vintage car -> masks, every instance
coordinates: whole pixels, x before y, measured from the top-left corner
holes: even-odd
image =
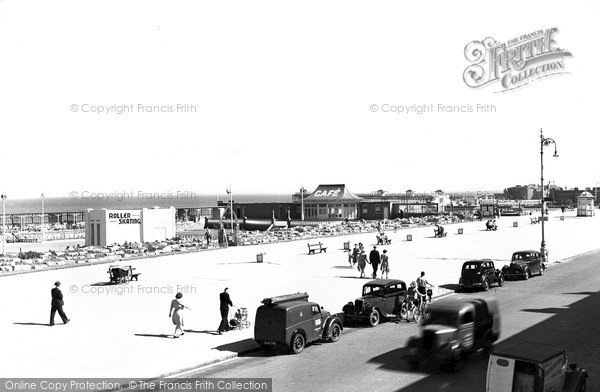
[[[510,265],[505,265],[502,269],[502,271],[507,278],[514,277],[521,277],[525,279],[528,279],[535,273],[541,276],[544,274],[545,266],[540,252],[532,250],[527,250],[523,251],[516,251],[512,256]]]
[[[322,309],[317,303],[309,302],[307,293],[297,293],[262,299],[263,304],[257,309],[255,321],[254,340],[265,349],[270,349],[274,346],[281,345],[289,347],[296,354],[302,352],[307,344],[318,340],[333,342],[338,341],[343,328],[342,319]]]
[[[474,260],[468,261],[463,264],[459,281],[459,285],[460,289],[475,288],[481,288],[486,292],[494,282],[500,287],[504,285],[504,276],[503,272],[495,268],[493,261],[486,259],[479,260]]]
[[[406,357],[412,368],[417,368],[422,363],[428,361],[451,364],[453,370],[458,371],[464,364],[469,354],[483,348],[487,356],[491,352],[492,345],[500,338],[500,312],[497,300],[493,298],[478,298],[459,296],[450,296],[431,303],[429,307],[430,317],[421,324],[421,335],[410,338],[407,345],[408,349]]]
[[[362,296],[353,302],[348,302],[343,308],[344,322],[359,321],[368,321],[369,325],[373,327],[379,324],[381,318],[395,318],[400,316],[401,305],[405,298],[407,289],[405,281],[394,279],[377,279],[367,282],[363,287],[362,292]]]
[[[529,342],[523,342],[495,348],[489,358],[487,373],[486,386],[486,392],[539,391],[572,392],[582,392],[586,390],[588,374],[586,370],[577,368],[576,364],[572,363],[567,367],[568,362],[564,348],[544,344]]]

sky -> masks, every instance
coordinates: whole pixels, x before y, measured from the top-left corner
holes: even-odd
[[[235,193],[293,193],[303,186],[311,191],[320,184],[345,183],[353,193],[376,191],[494,190],[540,182],[540,129],[556,142],[559,158],[552,159],[553,146],[545,147],[545,180],[566,187],[595,186],[600,180],[596,154],[598,150],[599,60],[594,26],[600,16],[600,5],[589,0],[568,4],[556,1],[452,2],[264,1],[94,1],[0,0],[0,129],[2,173],[0,188],[10,198],[47,197],[118,192],[148,193],[155,192],[223,194],[228,187]],[[553,45],[573,54],[564,58],[564,74],[535,80],[524,87],[504,92],[499,82],[476,88],[467,87],[462,74],[471,63],[465,57],[465,45],[491,37],[501,43],[533,32],[557,27]],[[430,113],[396,113],[393,108],[430,105]],[[495,112],[478,112],[476,105],[493,105]],[[455,106],[472,111],[442,111],[442,106]]]

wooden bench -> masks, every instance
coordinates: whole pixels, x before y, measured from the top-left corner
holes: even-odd
[[[323,244],[319,242],[318,244],[308,244],[309,254],[315,254],[316,250],[319,250],[319,253],[323,252],[327,253],[326,252],[327,247],[323,247]]]
[[[537,217],[531,217],[530,220],[531,220],[531,224],[536,224],[540,222],[540,219]]]

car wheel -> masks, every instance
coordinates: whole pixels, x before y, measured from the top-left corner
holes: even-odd
[[[525,280],[527,280],[531,277],[531,273],[529,269],[528,268],[525,272],[524,277]]]
[[[482,281],[482,287],[484,291],[488,291],[490,287],[489,279],[485,278]]]
[[[465,364],[465,360],[462,359],[464,358],[459,357],[452,360],[451,367],[452,372],[456,373],[460,371],[464,368]]]
[[[304,337],[301,333],[296,333],[292,339],[292,351],[296,354],[298,354],[302,352],[305,347],[306,341]]]
[[[338,323],[334,323],[332,326],[330,339],[330,342],[336,342],[339,340],[341,332],[341,328],[339,324]]]
[[[369,325],[372,327],[374,327],[378,325],[380,321],[380,317],[379,312],[375,309],[373,309],[369,316]]]
[[[505,279],[503,274],[501,274],[498,276],[498,280],[497,282],[499,287],[502,287],[504,284]]]
[[[401,319],[407,319],[408,317],[408,310],[405,302],[401,305],[401,309],[400,314]]]

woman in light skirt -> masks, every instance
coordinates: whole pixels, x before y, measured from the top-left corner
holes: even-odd
[[[179,336],[177,333],[178,329],[181,333],[181,335],[184,335],[184,332],[182,328],[184,326],[182,314],[180,312],[185,308],[190,309],[181,303],[180,299],[182,298],[182,292],[177,292],[175,299],[172,300],[169,315],[172,319],[173,324],[175,325],[174,338],[178,338]]]

